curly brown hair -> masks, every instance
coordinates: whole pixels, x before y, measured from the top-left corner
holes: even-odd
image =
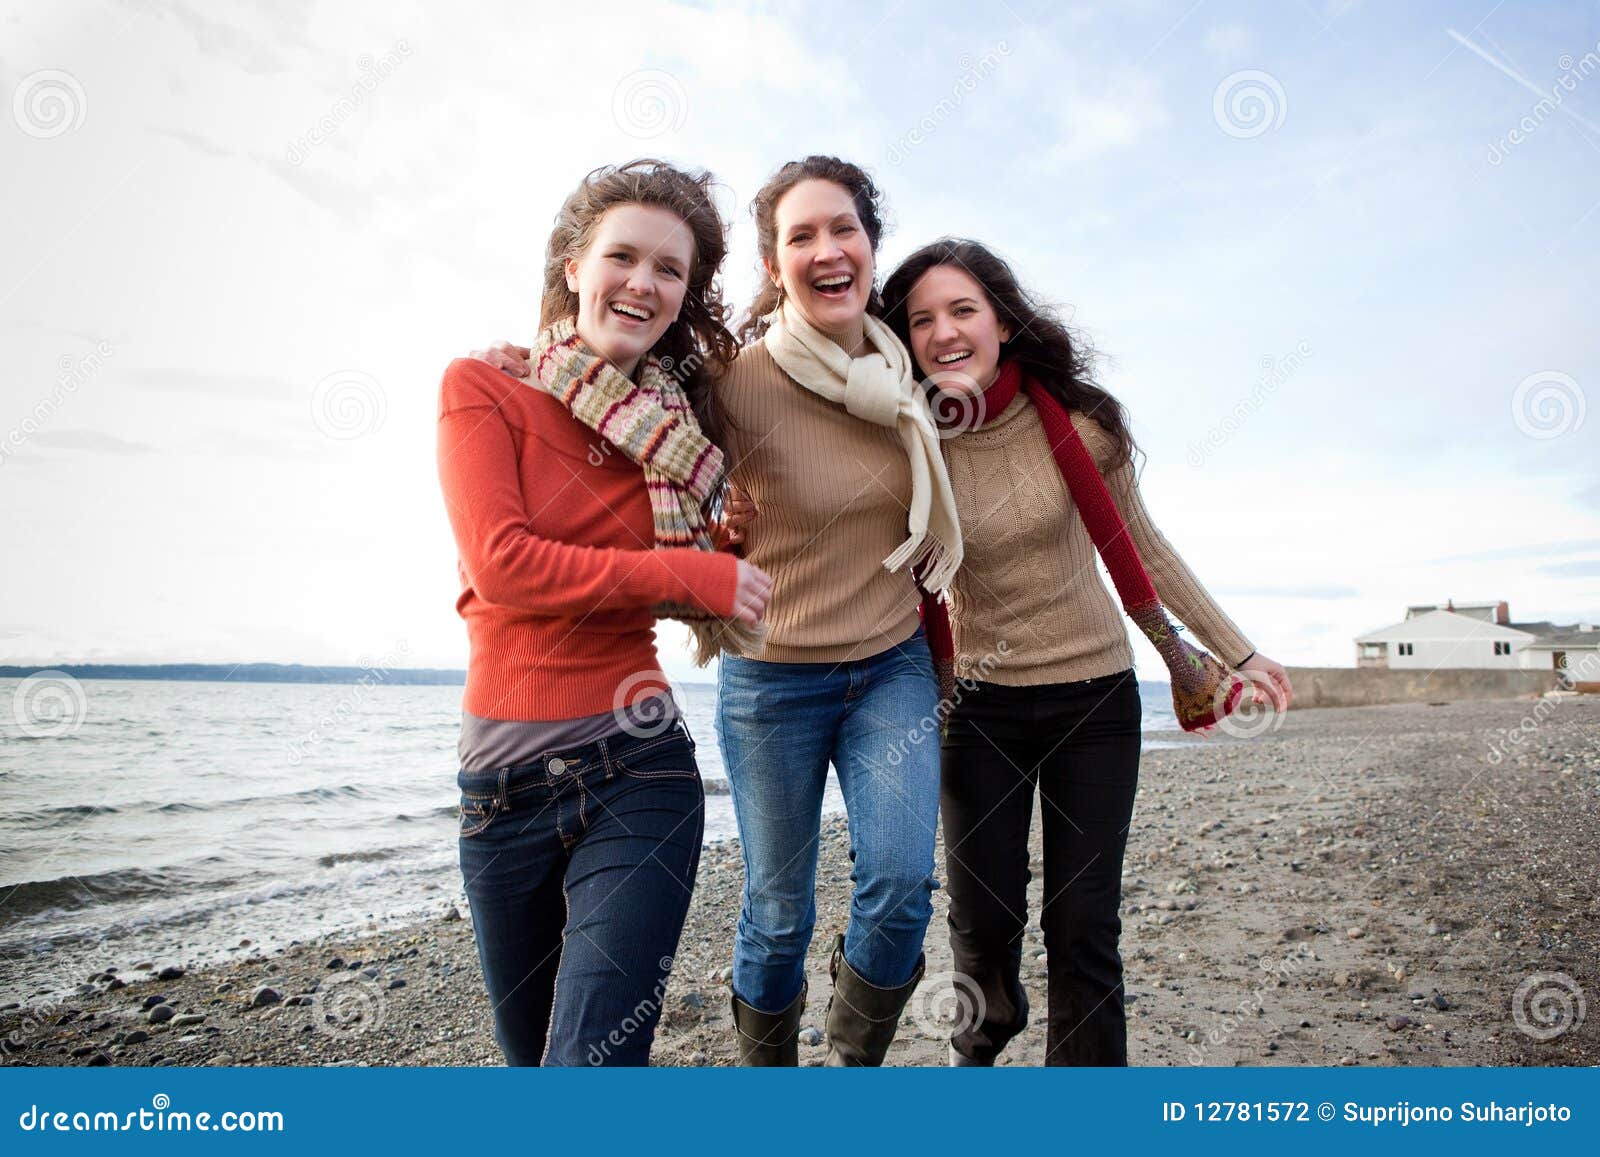
[[[547,245],[540,322],[541,329],[578,313],[578,297],[567,285],[564,262],[584,254],[605,211],[628,203],[666,208],[683,220],[693,235],[695,252],[680,313],[649,352],[680,383],[704,430],[716,442],[719,429],[713,387],[734,359],[739,346],[727,325],[731,309],[722,300],[718,274],[728,249],[726,227],[711,197],[716,181],[706,170],[683,170],[657,159],[639,158],[623,164],[598,168],[587,174],[562,205]]]
[[[761,287],[739,330],[739,339],[744,344],[761,337],[768,327],[764,319],[782,301],[782,293],[767,273],[767,265],[776,265],[777,241],[776,210],[779,201],[799,183],[812,179],[828,180],[850,193],[875,257],[884,231],[884,198],[867,172],[856,164],[828,155],[811,155],[802,159],[784,164],[765,183],[752,201],[751,210],[756,224],[759,254],[758,275]],[[874,317],[882,315],[882,301],[875,287],[869,297],[867,312]]]

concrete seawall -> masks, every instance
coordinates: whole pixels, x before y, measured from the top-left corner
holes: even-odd
[[[1344,707],[1413,702],[1444,702],[1464,700],[1534,698],[1557,687],[1555,671],[1454,669],[1418,670],[1367,668],[1314,668],[1292,667],[1287,668],[1295,690],[1294,710],[1315,707]]]

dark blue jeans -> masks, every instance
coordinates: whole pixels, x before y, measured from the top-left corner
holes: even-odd
[[[582,747],[545,753],[533,764],[457,776],[461,792],[460,855],[478,951],[494,1013],[496,1038],[510,1065],[646,1065],[698,866],[704,827],[704,797],[692,740],[680,721],[658,736],[641,738],[620,732]]]

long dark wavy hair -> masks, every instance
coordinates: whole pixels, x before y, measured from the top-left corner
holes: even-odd
[[[649,352],[683,389],[706,435],[718,443],[720,428],[713,386],[733,362],[739,345],[727,325],[732,309],[723,302],[718,276],[728,249],[726,227],[711,197],[716,181],[706,170],[682,170],[658,159],[640,158],[621,165],[599,167],[588,174],[562,205],[547,243],[540,329],[579,313],[578,297],[566,284],[565,261],[583,256],[605,211],[620,205],[635,204],[664,208],[681,218],[692,233],[695,250],[680,314]]]
[[[1056,310],[1038,300],[1023,288],[1008,263],[980,242],[947,236],[917,250],[895,269],[884,285],[884,321],[910,350],[911,344],[907,299],[916,282],[933,267],[950,266],[963,270],[980,284],[992,308],[1012,333],[1001,349],[1001,358],[1018,362],[1026,375],[1041,384],[1067,408],[1091,416],[1111,433],[1117,448],[1112,467],[1133,463],[1138,450],[1130,432],[1128,415],[1122,403],[1094,381],[1095,354],[1085,340],[1071,332]]]
[[[875,259],[884,230],[884,202],[882,194],[868,173],[858,165],[833,156],[811,155],[802,159],[784,164],[765,183],[752,201],[751,210],[756,225],[759,255],[758,272],[760,289],[739,329],[740,343],[748,343],[760,337],[768,327],[764,319],[782,301],[782,292],[767,273],[767,265],[777,266],[777,205],[784,195],[806,179],[821,179],[835,183],[851,194],[856,212],[867,234]],[[875,287],[868,298],[867,314],[882,317],[883,301]]]

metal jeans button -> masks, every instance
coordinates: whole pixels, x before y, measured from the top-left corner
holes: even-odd
[[[558,757],[548,760],[547,769],[550,775],[557,776],[562,775],[567,769],[567,765],[565,761]]]

